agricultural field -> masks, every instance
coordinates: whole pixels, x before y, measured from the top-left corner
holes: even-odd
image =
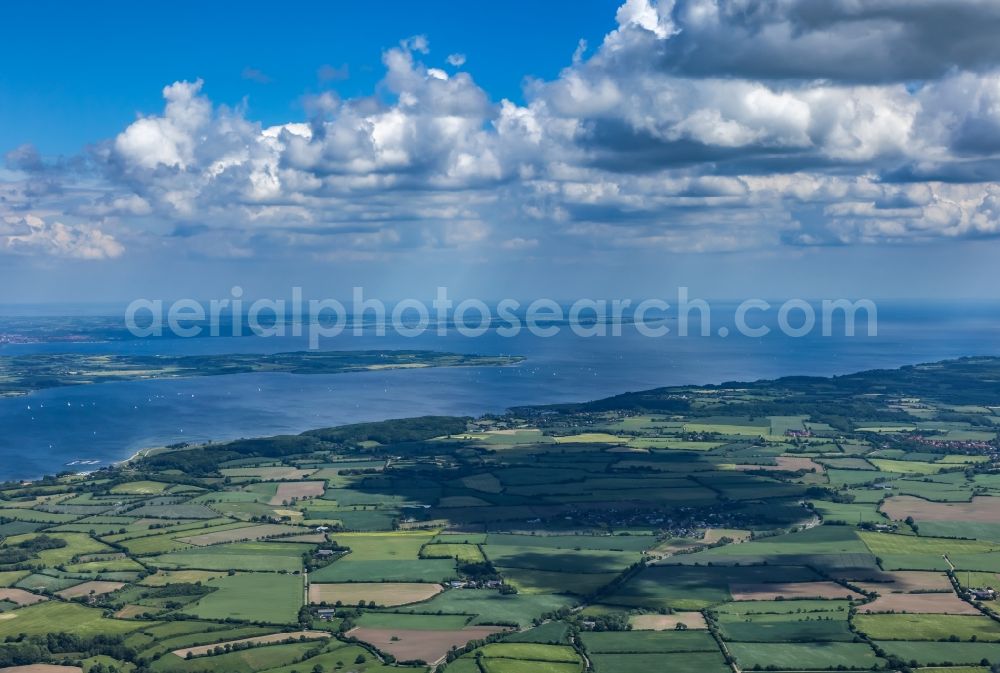
[[[438,543],[440,544],[428,544],[422,548],[420,554],[422,558],[434,558],[438,559],[447,558],[453,558],[460,562],[479,562],[486,561],[482,550],[478,545],[468,544]]]
[[[293,623],[297,620],[299,608],[303,605],[303,581],[300,576],[292,574],[258,573],[229,575],[204,582],[202,586],[213,591],[203,598],[183,609],[184,614],[205,620],[239,619],[243,621],[279,624]]]
[[[530,643],[494,643],[482,647],[477,653],[477,660],[487,673],[518,673],[532,671],[543,673],[560,673],[583,672],[583,657],[572,648],[567,646]]]
[[[55,593],[59,597],[65,599],[102,595],[112,593],[126,586],[125,582],[93,581],[87,581]]]
[[[1000,641],[1000,624],[981,614],[975,615],[929,614],[864,614],[855,616],[853,623],[858,630],[874,640],[949,640],[954,638],[960,641]]]
[[[634,631],[660,631],[700,629],[706,629],[707,625],[704,615],[699,612],[676,612],[670,615],[648,614],[632,615],[628,622]]]
[[[43,635],[51,632],[54,625],[63,624],[72,628],[72,632],[85,637],[92,637],[98,635],[121,635],[140,628],[143,622],[111,619],[105,617],[102,610],[83,606],[76,603],[57,601],[46,601],[3,613],[0,617],[0,639],[21,634],[32,635]]]
[[[193,535],[173,538],[177,541],[196,546],[207,546],[235,542],[260,540],[301,534],[301,527],[277,524],[264,524],[260,525],[231,528]]]
[[[452,630],[438,629],[431,630],[423,629],[377,628],[362,626],[347,632],[347,635],[369,644],[384,652],[388,652],[401,661],[422,661],[433,664],[441,662],[452,648],[463,647],[471,641],[483,640],[494,634],[504,632],[501,628],[485,626],[464,627]]]
[[[799,671],[806,670],[812,671],[834,669],[841,665],[849,669],[862,669],[871,670],[873,666],[880,666],[884,663],[867,643],[839,642],[827,641],[810,643],[731,643],[727,646],[738,664],[743,668],[751,668],[772,666],[771,670]]]
[[[151,452],[110,470],[0,486],[0,657],[32,643],[30,665],[141,673],[199,673],[213,669],[266,673],[434,671],[451,673],[640,673],[655,670],[703,673],[761,669],[794,671],[1000,665],[1000,610],[991,590],[1000,587],[1000,472],[996,432],[1000,422],[1000,361],[976,359],[840,377],[659,389],[602,400],[479,418],[427,417],[317,429],[299,435],[239,440]],[[952,667],[948,673],[987,673]]]
[[[966,669],[955,668],[954,665],[981,664],[984,660],[993,662],[997,655],[997,644],[982,642],[899,641],[877,641],[875,646],[896,660],[920,666],[939,666],[946,667],[934,672],[928,668],[921,669],[927,673],[965,673]],[[985,673],[989,668],[969,670],[968,673]]]
[[[392,607],[421,602],[431,599],[443,590],[442,585],[429,583],[351,582],[350,583],[328,584],[311,583],[309,587],[309,599],[311,603],[318,604],[341,605],[374,604],[381,607]]]
[[[524,628],[530,627],[535,621],[540,620],[546,615],[568,610],[579,605],[579,600],[571,596],[555,594],[506,594],[490,589],[449,590],[424,603],[418,605],[396,608],[399,613],[426,615],[456,615],[468,620],[470,624],[509,624]]]
[[[23,589],[15,588],[5,588],[0,590],[0,601],[18,606],[30,605],[47,600],[45,596],[29,592]]]
[[[684,652],[682,653],[620,654],[595,654],[591,657],[596,673],[643,673],[656,670],[667,670],[679,673],[724,673],[730,670],[720,652]]]
[[[952,592],[941,592],[937,593],[891,593],[877,598],[873,601],[859,607],[859,613],[898,613],[939,614],[980,615],[980,611],[973,605],[963,600]]]
[[[292,572],[301,569],[301,552],[311,548],[307,545],[301,545],[270,543],[239,543],[188,549],[157,556],[144,558],[145,563],[158,568],[171,569],[255,571],[268,572]]]
[[[215,648],[220,646],[224,648],[228,645],[230,649],[235,645],[250,644],[257,645],[306,640],[326,639],[332,637],[328,631],[293,631],[276,633],[262,636],[255,636],[235,640],[221,641],[211,644],[184,648],[172,651],[174,655],[182,658],[206,655],[212,653]]]
[[[750,584],[738,583],[730,584],[730,593],[734,601],[774,600],[814,598],[832,599],[836,598],[857,599],[863,598],[860,593],[833,582],[767,582]]]
[[[1000,499],[988,496],[975,496],[965,503],[951,503],[935,502],[911,496],[898,496],[886,500],[881,509],[890,519],[901,520],[911,517],[919,523],[936,521],[955,522],[1000,523]]]
[[[581,634],[580,641],[586,653],[593,663],[595,671],[604,671],[629,673],[650,670],[719,671],[727,670],[725,660],[714,639],[704,631],[633,632],[598,632]],[[659,669],[664,665],[670,668]]]

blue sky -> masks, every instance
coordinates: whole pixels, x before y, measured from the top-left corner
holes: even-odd
[[[283,295],[296,284],[315,295],[346,296],[360,284],[389,299],[432,296],[437,285],[449,285],[453,296],[668,296],[681,284],[706,297],[999,297],[1000,285],[993,280],[1000,231],[1000,5],[990,0],[774,0],[625,0],[528,3],[310,3],[287,8],[261,3],[19,3],[6,9],[0,65],[0,303],[128,300],[135,296],[224,296],[234,284],[254,295]]]
[[[31,142],[44,154],[76,154],[86,144],[115,135],[140,113],[149,113],[162,107],[161,86],[179,80],[205,79],[205,91],[214,101],[235,105],[246,97],[251,115],[269,125],[303,116],[302,95],[330,88],[347,97],[371,94],[384,73],[380,61],[382,50],[413,34],[425,34],[433,39],[435,60],[441,65],[450,53],[465,54],[478,82],[495,96],[522,100],[522,81],[526,76],[553,79],[567,63],[581,38],[596,44],[614,25],[615,1],[581,0],[573,3],[513,1],[484,3],[437,0],[387,3],[312,2],[296,4],[294,15],[266,2],[244,2],[237,12],[227,3],[181,1],[169,3],[102,2],[98,5],[43,1],[5,7],[6,30],[0,43],[0,144],[4,151]],[[322,67],[347,68],[333,81],[322,82],[318,74]],[[38,30],[13,30],[14,27],[44,27],[44,40]]]

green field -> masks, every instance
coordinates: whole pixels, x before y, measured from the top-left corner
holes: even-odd
[[[441,582],[456,576],[454,559],[427,559],[414,561],[404,560],[399,561],[377,560],[352,562],[344,559],[327,566],[312,574],[311,579],[316,582],[328,582],[332,583],[352,581],[367,582],[383,581],[388,582]]]
[[[569,644],[570,628],[567,623],[558,621],[549,621],[530,629],[523,631],[515,632],[503,640],[506,642],[520,642],[550,644]]]
[[[778,643],[741,643],[729,643],[729,649],[741,667],[746,668],[773,666],[777,670],[795,671],[832,669],[842,665],[850,669],[870,669],[881,662],[876,656],[871,647],[863,643],[837,642],[821,642],[806,644]]]
[[[953,636],[962,641],[974,640],[985,641],[1000,641],[1000,624],[985,616],[905,614],[885,614],[871,615],[859,614],[854,617],[853,622],[856,628],[875,640],[947,640]]]
[[[813,643],[839,641],[848,642],[854,640],[854,635],[849,629],[846,613],[801,613],[756,615],[749,618],[741,616],[736,619],[723,620],[721,626],[723,637],[729,641],[739,641],[769,643],[791,642],[798,643]]]
[[[0,571],[0,587],[10,587],[15,585],[20,580],[30,574],[30,571],[24,570],[18,571]]]
[[[698,610],[713,604],[723,602],[731,598],[728,588],[728,582],[713,572],[707,572],[697,568],[653,566],[644,570],[621,587],[607,599],[610,603],[627,606],[657,608],[670,608],[680,610]]]
[[[193,548],[149,558],[144,560],[155,567],[206,570],[226,570],[288,572],[299,570],[301,566],[301,554],[309,550],[308,546],[300,545],[264,542],[257,543],[239,543]]]
[[[532,643],[499,643],[484,646],[481,650],[483,658],[495,658],[518,659],[530,661],[573,662],[580,662],[580,657],[571,647]]]
[[[996,644],[981,642],[947,642],[925,641],[880,641],[875,644],[885,651],[887,655],[897,657],[905,662],[917,662],[920,666],[937,665],[946,666],[968,664],[978,664],[984,659],[992,663],[1000,663],[1000,650]],[[949,669],[949,673],[960,673]]]
[[[471,623],[478,624],[515,623],[522,627],[530,625],[532,621],[544,614],[564,607],[575,606],[578,601],[572,597],[546,594],[507,596],[488,590],[467,590],[449,591],[439,595],[417,606],[396,608],[400,612],[435,614],[439,613],[468,615],[473,617]]]
[[[171,654],[165,655],[156,661],[151,668],[156,673],[171,671],[191,672],[208,670],[219,671],[228,670],[251,671],[262,671],[296,663],[304,659],[307,653],[316,648],[316,643],[306,642],[302,643],[281,644],[253,648],[242,651],[202,657],[186,660]]]
[[[108,619],[104,617],[101,610],[86,607],[72,603],[50,601],[4,613],[0,620],[0,638],[22,634],[31,635],[44,635],[61,626],[83,636],[126,634],[143,626],[143,622]]]
[[[657,653],[653,654],[593,654],[592,661],[596,673],[646,673],[660,670],[681,673],[723,673],[730,670],[720,652],[687,652],[676,654]]]
[[[400,667],[381,664],[368,650],[360,646],[331,641],[324,647],[322,652],[298,662],[267,669],[269,673],[302,673],[306,671],[313,671],[317,665],[322,666],[324,671],[342,671],[347,670],[359,673],[399,673]],[[313,652],[314,648],[306,651],[306,655]],[[410,669],[401,669],[417,671],[422,669]],[[359,657],[364,659],[359,662]]]
[[[453,558],[461,562],[477,562],[485,560],[483,554],[478,545],[464,544],[454,544],[442,543],[440,544],[428,544],[422,548],[420,554],[422,558]]]
[[[524,594],[551,593],[560,593],[587,596],[610,584],[619,577],[619,573],[611,572],[596,572],[592,573],[564,572],[554,570],[546,571],[517,568],[503,566],[500,570],[508,583],[518,588]]]
[[[600,654],[634,654],[684,652],[718,652],[718,646],[712,636],[704,631],[684,631],[636,632],[590,632],[581,634],[580,640],[589,653]]]
[[[200,628],[193,632],[178,633],[174,630],[169,630],[158,627],[148,628],[129,636],[126,642],[139,648],[141,656],[150,658],[163,655],[176,649],[204,645],[262,635],[272,632],[274,627],[248,626],[226,627],[210,622],[188,622]]]
[[[333,536],[335,541],[351,550],[347,558],[351,561],[417,560],[420,555],[420,549],[434,537],[434,532],[397,532],[384,534],[378,533],[369,534],[355,533],[343,533]]]
[[[469,623],[469,615],[425,614],[415,614],[391,612],[366,612],[356,621],[359,626],[371,628],[434,630],[447,631],[461,629]]]
[[[485,658],[479,661],[483,671],[487,673],[580,673],[582,665],[578,663],[570,663],[498,658]]]
[[[620,572],[630,565],[640,560],[641,556],[638,552],[626,552],[583,549],[565,549],[534,546],[505,546],[489,544],[483,546],[483,551],[487,558],[497,566],[530,570],[590,573]]]
[[[791,615],[796,619],[807,617],[846,616],[851,602],[844,600],[821,600],[801,599],[792,601],[742,601],[729,603],[713,608],[718,614],[721,622],[732,621],[737,618],[742,619],[759,615]]]
[[[235,620],[285,624],[294,622],[303,600],[302,577],[295,575],[253,573],[221,577],[205,581],[205,586],[216,590],[184,609],[185,613],[201,619],[212,620],[237,619]]]

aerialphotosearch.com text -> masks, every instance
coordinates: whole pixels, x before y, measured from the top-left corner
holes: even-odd
[[[354,287],[349,303],[331,298],[305,299],[301,287],[292,288],[289,298],[245,300],[242,286],[232,287],[229,297],[200,301],[192,299],[165,300],[143,298],[132,301],[125,310],[125,326],[135,337],[157,337],[169,334],[179,337],[254,335],[262,337],[308,337],[309,348],[318,349],[322,341],[346,334],[384,336],[390,332],[403,337],[458,334],[474,339],[491,331],[502,337],[517,337],[526,331],[539,338],[553,337],[567,329],[581,338],[620,336],[628,329],[649,338],[701,336],[726,337],[735,334],[758,339],[776,332],[793,338],[819,333],[823,336],[877,336],[877,305],[869,299],[827,299],[815,301],[793,298],[778,302],[755,298],[715,306],[710,300],[692,297],[688,287],[678,287],[672,302],[659,297],[638,300],[581,298],[574,301],[557,301],[546,297],[525,301],[508,298],[493,302],[469,297],[455,302],[446,287],[439,287],[432,302],[415,299],[387,302],[366,295],[363,287]],[[719,324],[718,315],[726,316],[725,324]]]

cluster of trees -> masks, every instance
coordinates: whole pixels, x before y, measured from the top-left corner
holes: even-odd
[[[16,666],[22,666],[60,659],[61,655],[71,654],[82,659],[102,655],[125,661],[133,660],[137,652],[123,644],[123,637],[119,635],[104,635],[84,636],[68,633],[58,632],[21,638],[14,640],[10,639],[0,647],[0,669]],[[105,669],[103,673],[114,673]]]
[[[599,615],[589,619],[592,623],[591,630],[599,632],[615,632],[628,631],[632,629],[628,615],[621,613],[613,613],[615,614]]]
[[[489,560],[473,562],[461,562],[458,566],[458,572],[463,576],[476,581],[483,581],[496,580],[500,579],[499,573]]]
[[[362,423],[308,431],[305,435],[327,442],[344,445],[355,446],[367,441],[373,441],[383,445],[422,441],[446,435],[465,433],[470,418],[464,417],[434,416],[419,417],[378,422]]]
[[[34,538],[0,548],[0,565],[10,565],[24,563],[35,557],[37,553],[46,550],[67,547],[67,541],[46,535],[40,535]]]

